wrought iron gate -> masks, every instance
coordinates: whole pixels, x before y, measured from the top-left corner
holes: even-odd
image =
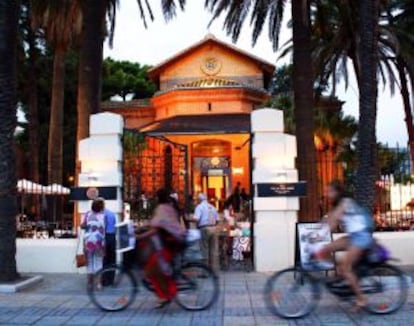
[[[153,206],[153,199],[157,190],[161,188],[166,188],[177,193],[179,197],[179,201],[181,205],[187,206],[188,196],[188,150],[186,145],[175,143],[164,137],[144,135],[135,131],[127,130],[124,135],[124,164],[123,168],[124,172],[124,200],[131,204],[131,211],[133,218],[139,219],[148,217],[152,210]]]

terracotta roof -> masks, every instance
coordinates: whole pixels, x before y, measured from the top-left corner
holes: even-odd
[[[193,51],[207,43],[214,43],[218,45],[226,48],[238,54],[248,58],[253,61],[259,64],[263,70],[269,74],[273,74],[275,67],[274,65],[256,56],[233,45],[224,42],[219,40],[212,34],[205,35],[207,36],[195,44],[179,52],[173,56],[163,61],[149,70],[148,74],[150,78],[155,79],[157,78],[161,70],[166,66],[180,59],[184,56],[189,52]]]
[[[102,110],[109,109],[114,109],[135,108],[145,108],[150,107],[152,106],[150,100],[151,99],[138,99],[140,100],[122,101],[109,101],[101,102],[101,108]]]
[[[202,115],[193,115],[177,116],[153,122],[141,128],[140,127],[140,132],[150,135],[179,134],[185,135],[186,134],[221,134],[225,133],[229,134],[250,133],[250,114],[206,114]]]
[[[201,79],[188,82],[176,85],[175,88],[205,88],[214,87],[233,86],[241,86],[241,84],[233,80],[231,80],[220,78],[203,78],[205,79]]]

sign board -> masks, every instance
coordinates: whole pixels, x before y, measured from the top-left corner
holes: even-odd
[[[76,201],[92,200],[98,197],[102,197],[106,200],[116,200],[118,191],[117,192],[117,187],[113,186],[114,187],[108,186],[110,187],[75,187],[70,190],[69,200]]]
[[[302,197],[306,195],[306,182],[297,182],[295,183],[265,183],[257,184],[258,197]]]
[[[312,255],[323,247],[323,246],[332,242],[332,235],[328,224],[324,223],[296,223],[296,240],[298,257],[296,257],[296,263],[300,263],[302,268],[308,270],[332,270],[335,266],[333,260],[319,261],[312,259]]]
[[[124,222],[120,223],[117,223],[116,226],[117,249],[117,251],[121,253],[124,252],[129,251],[134,249],[134,248],[130,243],[130,225],[129,227],[130,222]]]

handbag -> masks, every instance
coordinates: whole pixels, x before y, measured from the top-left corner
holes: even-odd
[[[87,263],[85,254],[77,254],[76,257],[76,264],[77,268],[80,268],[86,266]]]
[[[82,232],[80,228],[79,227],[78,234],[78,239],[77,243],[76,254],[75,259],[76,267],[79,268],[83,267],[87,265],[87,260],[86,256],[82,251],[80,254],[79,250],[81,245],[82,237]]]

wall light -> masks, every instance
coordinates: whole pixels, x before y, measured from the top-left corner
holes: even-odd
[[[233,170],[233,174],[236,175],[240,175],[244,174],[244,168],[242,167],[235,167],[231,170]]]

